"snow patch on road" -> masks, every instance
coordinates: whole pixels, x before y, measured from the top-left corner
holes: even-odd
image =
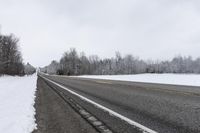
[[[196,86],[200,86],[200,75],[198,74],[138,74],[134,75],[88,75],[78,76],[81,77],[86,78],[103,79],[115,80],[128,81],[140,82],[153,83],[168,84],[179,85]]]
[[[26,76],[22,77],[14,76],[16,77],[8,76],[4,76],[0,77],[0,133],[31,133],[36,127],[35,119],[34,114],[35,116],[35,111],[34,107],[35,97],[36,85],[37,75],[33,75],[31,76]]]

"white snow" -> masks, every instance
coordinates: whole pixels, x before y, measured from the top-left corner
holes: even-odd
[[[30,133],[36,128],[35,119],[34,114],[35,116],[34,102],[35,98],[36,84],[37,75],[33,75],[31,76],[26,76],[22,77],[14,76],[16,77],[8,76],[4,76],[0,77],[0,133]]]
[[[143,82],[150,83],[155,83],[168,84],[179,85],[196,86],[200,86],[200,75],[196,74],[137,74],[135,75],[88,75],[78,76],[81,77],[87,78],[102,79],[116,80],[127,81]]]

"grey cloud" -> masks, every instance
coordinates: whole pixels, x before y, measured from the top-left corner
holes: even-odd
[[[0,0],[0,23],[2,26],[4,33],[14,33],[21,38],[21,47],[25,61],[28,61],[37,66],[48,64],[52,59],[59,59],[63,52],[72,47],[74,47],[81,51],[85,51],[88,55],[93,54],[97,54],[101,57],[107,57],[114,56],[115,51],[119,51],[123,54],[130,54],[137,55],[144,59],[169,59],[178,54],[187,55],[192,55],[194,58],[200,56],[198,49],[200,49],[200,42],[199,38],[200,32],[200,20],[199,1],[197,0],[143,0],[85,0],[21,0],[17,1],[11,0]]]

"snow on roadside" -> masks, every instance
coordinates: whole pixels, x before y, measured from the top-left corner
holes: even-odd
[[[137,74],[135,75],[88,75],[78,76],[81,77],[87,78],[102,79],[118,80],[125,81],[133,81],[138,82],[155,83],[168,84],[179,85],[196,86],[200,86],[200,75],[196,74]]]
[[[26,76],[22,77],[14,76],[16,77],[8,76],[4,76],[0,77],[0,133],[30,133],[36,128],[35,119],[34,115],[35,115],[34,103],[35,97],[36,85],[37,75],[34,75],[30,76]]]

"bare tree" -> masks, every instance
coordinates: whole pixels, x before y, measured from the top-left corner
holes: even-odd
[[[19,51],[18,44],[19,40],[12,34],[8,36],[0,35],[0,66],[0,73],[3,74],[16,75],[20,75],[24,73],[24,65],[23,67],[21,52]]]
[[[200,73],[200,57],[193,61],[192,57],[185,57],[179,56],[175,57],[170,61],[155,61],[151,60],[145,61],[133,56],[130,54],[123,57],[119,52],[116,52],[116,56],[113,58],[109,58],[101,59],[96,55],[94,55],[87,57],[83,52],[80,54],[77,53],[76,49],[73,48],[66,52],[65,52],[59,63],[59,70],[58,68],[59,74],[71,75],[90,74],[98,74],[102,75],[107,74],[109,75],[114,74],[129,74],[150,73]],[[52,63],[50,65],[42,69],[48,72],[48,67],[50,67]]]
[[[24,65],[24,72],[26,75],[30,75],[35,73],[36,72],[36,68],[34,68],[30,63],[26,63],[28,64]]]

